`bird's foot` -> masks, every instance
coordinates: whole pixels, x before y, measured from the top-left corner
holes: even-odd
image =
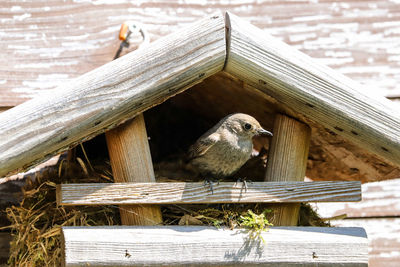
[[[219,184],[219,180],[214,180],[207,178],[204,180],[204,184],[205,188],[207,186],[209,186],[209,188],[211,192],[212,195],[214,191],[214,185],[216,182],[218,186]]]
[[[247,194],[248,184],[248,183],[252,184],[253,182],[251,180],[247,180],[247,178],[245,177],[243,178],[238,178],[236,182],[235,181],[235,185],[240,182],[242,182],[243,183],[241,189],[242,190],[244,189]]]

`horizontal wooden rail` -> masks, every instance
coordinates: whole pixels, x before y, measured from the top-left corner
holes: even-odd
[[[58,185],[57,190],[57,203],[60,205],[97,205],[146,204],[173,204],[196,203],[237,203],[266,202],[326,202],[357,201],[361,201],[361,182],[355,182],[342,181],[338,182],[262,182],[248,183],[248,188],[246,193],[242,183],[226,182],[222,182],[214,185],[213,195],[209,188],[202,183],[119,183],[109,184],[101,183],[79,184],[66,184]]]
[[[355,227],[343,228],[315,227],[273,227],[267,231],[262,233],[262,237],[265,241],[250,238],[249,233],[242,229],[229,230],[229,229],[200,226],[116,226],[114,227],[63,227],[62,232],[65,256],[64,261],[65,266],[144,266],[155,265],[172,266],[215,265],[222,266],[227,265],[231,266],[242,265],[251,266],[259,264],[263,266],[368,266],[368,240],[364,229]]]

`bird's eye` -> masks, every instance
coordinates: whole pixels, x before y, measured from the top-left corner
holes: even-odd
[[[250,130],[252,127],[252,125],[248,123],[245,123],[244,126],[245,131],[246,130]]]

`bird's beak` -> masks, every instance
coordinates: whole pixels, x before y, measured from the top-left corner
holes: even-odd
[[[257,134],[259,135],[270,136],[272,137],[273,135],[272,133],[262,128],[260,128],[257,130]]]

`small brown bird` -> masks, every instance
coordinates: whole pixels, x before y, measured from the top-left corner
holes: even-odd
[[[204,134],[189,148],[188,155],[189,163],[197,169],[201,176],[205,179],[205,183],[209,184],[212,192],[213,191],[212,180],[225,178],[231,176],[241,168],[251,156],[253,149],[253,145],[252,138],[257,135],[265,135],[272,136],[272,133],[262,128],[260,124],[256,119],[249,115],[241,113],[236,113],[227,116],[222,119],[213,127]]]

